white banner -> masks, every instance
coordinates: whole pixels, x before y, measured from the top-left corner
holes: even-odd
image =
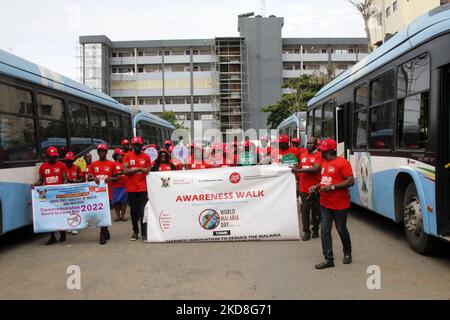
[[[146,210],[148,222],[148,242],[195,242],[220,241],[299,240],[295,177],[288,168],[273,165],[267,166],[237,167],[186,171],[151,172],[147,177],[147,181],[149,200]]]

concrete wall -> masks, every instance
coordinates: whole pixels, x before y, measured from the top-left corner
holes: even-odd
[[[241,37],[245,37],[248,59],[248,80],[249,88],[248,97],[249,127],[257,129],[267,128],[267,114],[261,112],[261,108],[274,103],[280,100],[282,95],[282,37],[281,32],[284,21],[283,18],[270,17],[268,18],[257,17],[253,18],[245,17],[239,17],[239,29]]]

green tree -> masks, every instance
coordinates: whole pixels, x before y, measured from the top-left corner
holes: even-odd
[[[177,121],[176,117],[176,113],[173,111],[164,111],[158,115],[159,117],[167,121],[173,125],[177,129],[188,129],[185,127]]]
[[[313,98],[316,93],[325,85],[332,80],[332,74],[316,74],[314,75],[302,75],[297,78],[291,79],[284,83],[283,88],[289,88],[293,91],[282,96],[281,100],[271,105],[262,108],[261,111],[269,114],[267,124],[271,129],[275,129],[285,119],[294,113],[306,110],[308,101]]]

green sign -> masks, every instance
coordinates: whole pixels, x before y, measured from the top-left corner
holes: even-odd
[[[289,154],[285,154],[282,158],[281,163],[287,165],[297,165],[298,163],[298,159],[294,154],[288,153]]]
[[[247,151],[240,154],[238,162],[239,165],[246,166],[256,165],[257,163],[256,158],[256,154]]]

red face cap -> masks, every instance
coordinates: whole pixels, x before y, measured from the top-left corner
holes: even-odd
[[[100,144],[99,146],[98,144],[97,150],[103,150],[108,151],[108,146],[105,144]]]
[[[68,152],[65,157],[65,160],[69,160],[74,161],[75,157],[73,152]]]
[[[172,141],[170,140],[166,140],[164,143],[164,145],[173,145]]]
[[[319,150],[321,151],[336,150],[337,144],[335,140],[331,139],[328,139],[321,141],[321,143],[318,147]]]
[[[131,144],[138,144],[143,145],[143,141],[142,137],[136,136],[137,137],[133,137],[131,141]]]
[[[122,149],[118,148],[117,147],[114,151],[114,153],[121,155],[125,155],[125,153]]]
[[[58,150],[55,147],[51,146],[47,149],[47,155],[51,157],[55,157],[59,156]]]
[[[152,148],[157,149],[157,148],[156,144],[151,144],[150,143],[149,148]]]
[[[123,140],[122,140],[121,144],[122,146],[130,144],[130,141],[126,139],[125,139]]]
[[[302,141],[300,139],[296,138],[295,138],[290,141],[293,143],[299,143]]]
[[[289,137],[286,135],[281,135],[278,140],[279,143],[289,143]]]

